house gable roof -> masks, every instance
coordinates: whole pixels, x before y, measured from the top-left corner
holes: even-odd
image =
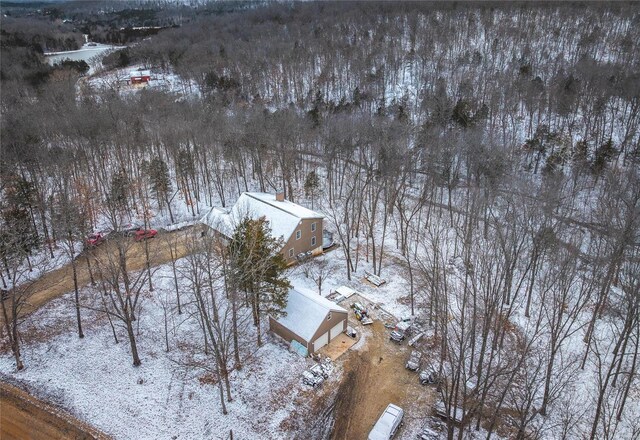
[[[309,342],[325,319],[329,312],[349,313],[345,309],[318,294],[303,290],[289,289],[288,300],[286,310],[286,316],[282,316],[276,319],[276,321],[308,342]]]
[[[311,210],[286,200],[278,202],[274,194],[254,192],[243,192],[230,210],[226,211],[214,207],[202,220],[211,227],[226,236],[231,237],[236,225],[245,217],[256,219],[263,217],[268,220],[273,238],[282,238],[286,243],[303,219],[323,219],[323,215]]]
[[[132,70],[134,71],[130,71],[130,77],[137,77],[150,76],[151,74],[150,70]]]

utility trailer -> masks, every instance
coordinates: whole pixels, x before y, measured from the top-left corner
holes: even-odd
[[[386,280],[376,275],[369,272],[365,272],[365,279],[374,285],[374,286],[379,287],[386,283]]]

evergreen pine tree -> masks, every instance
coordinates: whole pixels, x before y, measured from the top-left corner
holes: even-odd
[[[231,263],[232,279],[237,288],[245,292],[248,296],[252,309],[254,324],[257,328],[257,344],[262,345],[260,326],[261,315],[279,316],[283,314],[287,304],[287,295],[291,285],[285,274],[287,267],[286,261],[280,252],[282,245],[282,240],[272,237],[270,228],[267,221],[263,217],[256,220],[245,218],[238,225],[231,239],[229,247]]]
[[[119,210],[126,211],[128,206],[128,195],[129,181],[125,172],[123,169],[122,169],[113,174],[111,184],[109,199]]]
[[[158,157],[153,159],[148,165],[147,172],[154,192],[159,205],[162,206],[163,202],[167,206],[170,216],[171,222],[174,221],[170,202],[169,193],[171,192],[172,188],[168,167],[164,160]]]
[[[467,128],[471,126],[473,121],[470,113],[469,104],[463,100],[459,100],[453,109],[452,116],[452,120],[462,128]]]
[[[312,206],[313,210],[315,196],[316,196],[320,186],[320,182],[317,174],[313,169],[306,177],[304,185],[304,189],[306,197],[311,198]]]
[[[610,139],[602,145],[596,149],[594,159],[592,165],[592,171],[596,176],[600,176],[606,167],[615,155],[616,151],[613,145],[612,139]]]

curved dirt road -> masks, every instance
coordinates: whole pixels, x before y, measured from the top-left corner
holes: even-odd
[[[40,400],[17,388],[0,381],[0,439],[7,439],[106,439],[110,438],[85,423],[81,422],[59,409]],[[188,243],[191,233],[199,234],[197,229],[191,228],[180,231],[160,233],[153,239],[138,243],[129,238],[121,238],[117,240],[127,240],[127,266],[129,270],[143,270],[146,266],[145,245],[148,245],[150,266],[157,266],[187,255],[189,248]],[[28,315],[55,298],[73,290],[72,266],[70,262],[63,267],[45,274],[30,286],[32,292],[21,312],[22,317]],[[87,258],[83,256],[77,260],[77,275],[79,288],[89,284],[92,278],[86,262]],[[110,252],[115,252],[114,241],[109,241],[91,251],[95,257],[107,258]],[[0,313],[0,325],[4,325],[3,319]]]
[[[159,233],[156,237],[145,242],[134,242],[132,238],[123,237],[116,240],[128,240],[127,259],[127,268],[132,271],[141,270],[146,267],[146,260],[145,245],[149,245],[149,260],[152,267],[167,263],[174,259],[180,258],[186,255],[188,251],[187,242],[192,233],[198,234],[198,230],[192,227],[180,231]],[[68,263],[62,267],[47,273],[34,282],[30,289],[34,293],[29,295],[28,302],[21,311],[22,316],[28,315],[53,299],[73,290],[72,264]],[[77,259],[76,265],[79,288],[89,284],[91,277],[86,260],[92,253],[97,257],[103,257],[109,252],[114,252],[114,242],[109,240]]]
[[[107,440],[109,437],[58,408],[34,398],[27,393],[13,386],[0,382],[0,438],[8,440],[59,440],[66,439],[83,440],[87,439]]]

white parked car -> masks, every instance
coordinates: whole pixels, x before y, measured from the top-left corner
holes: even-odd
[[[393,404],[389,404],[374,426],[368,436],[368,440],[389,440],[396,434],[402,422],[404,411],[398,406]]]

